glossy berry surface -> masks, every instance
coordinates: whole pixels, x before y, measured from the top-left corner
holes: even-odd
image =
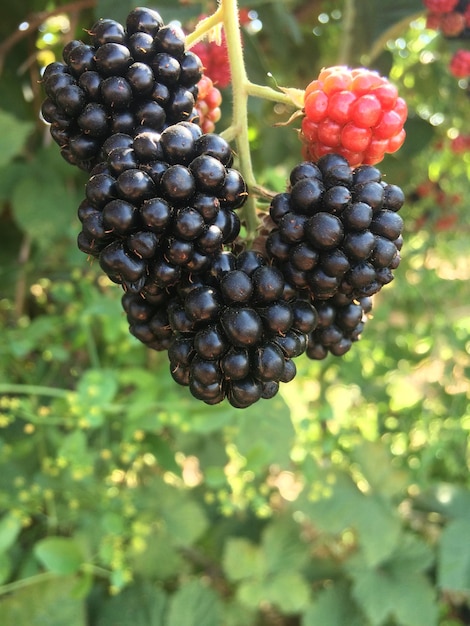
[[[315,161],[325,154],[334,153],[344,156],[350,165],[355,167],[361,164],[372,164],[380,162],[386,153],[392,153],[399,149],[405,138],[404,124],[407,116],[407,107],[405,101],[399,97],[396,88],[385,78],[373,71],[363,68],[352,70],[341,65],[322,69],[317,79],[311,82],[305,90],[304,113],[300,137],[303,143],[303,153],[306,160]]]
[[[404,202],[404,194],[398,186],[383,181],[381,173],[375,166],[363,165],[352,169],[343,155],[331,153],[320,158],[316,163],[305,162],[296,166],[291,173],[289,191],[274,196],[270,208],[270,216],[275,225],[267,237],[266,249],[274,264],[282,271],[287,282],[298,290],[308,292],[313,302],[328,300],[339,294],[352,300],[372,295],[393,279],[393,273],[400,261],[400,252],[395,242],[402,236],[403,220],[398,213]]]
[[[55,61],[45,68],[43,80],[46,97],[42,107],[44,120],[51,125],[51,136],[60,147],[63,157],[70,163],[90,172],[102,158],[101,150],[106,139],[116,133],[126,133],[133,136],[143,129],[161,132],[170,125],[183,121],[198,121],[195,106],[198,95],[198,83],[202,76],[202,62],[194,52],[185,51],[185,38],[180,28],[172,24],[166,26],[157,11],[140,7],[129,12],[124,25],[111,19],[100,19],[88,31],[91,43],[86,43],[76,40],[68,43],[63,50],[63,63]],[[208,101],[215,105],[214,92],[208,96]]]

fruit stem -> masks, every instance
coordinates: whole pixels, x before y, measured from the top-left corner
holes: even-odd
[[[235,133],[235,138],[240,170],[250,191],[257,185],[253,172],[248,130],[248,87],[249,83],[244,62],[243,49],[240,29],[238,4],[237,0],[221,0],[220,7],[223,11],[223,17],[231,75],[233,100],[232,119],[232,126]],[[247,240],[253,239],[258,225],[258,220],[256,212],[256,201],[251,192],[243,209],[243,216],[247,232]]]
[[[288,105],[293,107],[294,103],[288,94],[275,90],[268,86],[260,85],[247,80],[246,86],[246,90],[249,95],[263,99],[269,100],[274,102]]]
[[[201,20],[197,25],[193,32],[186,36],[185,41],[186,49],[189,49],[199,41],[204,38],[207,33],[214,27],[223,22],[223,8],[221,4],[213,14]]]
[[[300,107],[289,93],[251,82],[248,78],[245,65],[239,19],[238,0],[221,0],[217,10],[210,16],[200,21],[193,32],[186,37],[186,45],[187,49],[203,38],[211,29],[222,23],[225,31],[231,76],[232,94],[232,117],[231,124],[220,134],[229,142],[235,141],[240,171],[248,187],[249,195],[242,212],[242,216],[247,230],[246,238],[249,242],[255,237],[259,222],[257,215],[256,196],[270,198],[274,194],[257,184],[253,171],[249,138],[248,111],[248,96],[256,97],[285,105]]]

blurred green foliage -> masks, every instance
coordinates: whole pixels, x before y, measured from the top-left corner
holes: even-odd
[[[60,54],[61,47],[99,17],[125,18],[133,1],[83,0],[66,4],[36,0],[18,3],[7,0],[0,10],[1,109],[0,116],[0,623],[5,626],[294,626],[456,626],[470,623],[470,496],[468,435],[470,428],[469,188],[470,152],[454,153],[451,139],[469,133],[469,85],[450,76],[447,64],[458,43],[425,29],[421,1],[242,1],[257,14],[258,29],[243,31],[246,66],[253,82],[304,88],[323,66],[344,62],[361,63],[389,74],[409,104],[408,138],[402,149],[379,165],[389,181],[402,185],[409,199],[402,211],[405,222],[404,256],[393,283],[375,297],[373,313],[361,339],[346,356],[318,362],[297,358],[298,376],[274,399],[240,411],[223,404],[208,408],[172,381],[165,353],[151,353],[129,334],[120,302],[121,291],[76,249],[77,211],[86,177],[63,161],[39,117],[41,68]],[[276,191],[283,190],[289,171],[301,156],[295,125],[273,127],[290,116],[283,106],[253,100],[250,111],[253,160],[258,180]],[[186,22],[211,9],[211,3],[160,1],[157,7],[165,18]],[[230,123],[230,90],[226,90],[220,131]]]

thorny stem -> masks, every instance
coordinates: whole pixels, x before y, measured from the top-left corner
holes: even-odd
[[[248,242],[254,238],[258,225],[255,196],[259,195],[268,197],[272,194],[257,184],[253,171],[249,138],[248,121],[248,100],[250,96],[260,98],[290,106],[295,106],[289,95],[271,88],[253,83],[248,79],[244,59],[237,0],[220,0],[219,6],[213,15],[200,22],[194,31],[186,39],[187,49],[204,37],[210,29],[222,23],[225,31],[231,75],[232,94],[233,98],[231,123],[226,130],[220,134],[228,141],[234,141],[239,162],[239,168],[244,178],[250,193],[243,209],[243,216],[247,231]]]

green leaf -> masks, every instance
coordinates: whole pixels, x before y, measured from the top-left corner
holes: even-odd
[[[11,574],[13,568],[13,564],[11,559],[8,554],[0,553],[0,585],[4,584],[9,578]]]
[[[240,603],[235,600],[233,601],[224,602],[223,607],[223,620],[222,622],[223,626],[240,626],[241,624],[244,626],[255,626],[259,624],[256,611],[240,604]]]
[[[308,560],[309,557],[306,544],[300,540],[300,528],[292,519],[287,516],[279,519],[276,519],[267,526],[263,533],[262,542],[262,547],[265,557],[266,565],[268,573],[277,573],[283,569],[290,570],[298,570],[302,568]]]
[[[406,489],[409,477],[405,471],[394,468],[391,462],[391,456],[389,451],[382,442],[378,441],[374,442],[369,441],[365,441],[353,450],[352,456],[353,460],[359,464],[360,470],[366,480],[375,493],[382,494],[387,497],[392,497]]]
[[[355,570],[354,563],[350,563],[348,568],[353,577],[353,597],[374,626],[382,624],[387,618],[395,617],[401,626],[437,626],[438,620],[438,606],[436,600],[435,592],[427,578],[422,574],[410,570],[407,565],[390,562],[387,566],[376,569],[361,567]]]
[[[47,169],[45,175],[41,178],[39,174],[25,177],[18,182],[13,191],[11,198],[15,220],[24,232],[29,234],[34,241],[44,248],[50,245],[54,241],[63,236],[74,222],[76,209],[76,193],[71,194],[64,180],[56,176],[47,175]]]
[[[266,600],[266,587],[264,581],[255,579],[247,581],[243,581],[238,587],[236,595],[237,600],[248,608],[256,611]]]
[[[48,580],[31,585],[17,591],[8,596],[0,597],[0,624],[7,626],[85,626],[86,622],[84,601],[75,597],[73,592],[76,584],[76,578],[65,578],[61,577]]]
[[[177,545],[191,545],[204,533],[208,526],[208,521],[203,508],[198,502],[190,500],[189,497],[182,494],[174,494],[177,496],[173,499],[173,504],[162,505],[161,514],[163,519],[166,523],[167,530],[173,541]]]
[[[135,551],[134,555],[132,548],[130,556],[133,564],[133,570],[139,575],[144,578],[151,579],[164,580],[181,574],[185,568],[185,562],[179,550],[173,544],[171,536],[168,532],[161,530],[148,541],[147,545],[143,551]]]
[[[266,583],[266,600],[271,604],[275,605],[284,613],[290,614],[302,612],[308,605],[310,601],[310,588],[303,576],[298,571],[291,571],[287,570],[282,570],[276,575],[271,577]]]
[[[33,123],[22,121],[5,111],[0,110],[0,168],[8,164],[11,159],[19,153],[23,147],[26,140],[33,128]]]
[[[346,626],[364,626],[364,616],[360,614],[357,606],[351,597],[349,588],[343,584],[339,584],[330,587],[317,595],[312,603],[305,612],[303,617],[301,626]]]
[[[148,583],[143,583],[126,588],[118,595],[108,599],[100,603],[96,626],[166,626],[165,613],[167,606],[167,596],[163,590]]]
[[[9,549],[14,543],[21,529],[21,523],[18,517],[10,513],[6,513],[0,521],[0,554]]]
[[[224,570],[229,580],[234,581],[238,581],[251,578],[261,577],[266,569],[263,555],[259,547],[246,539],[240,538],[228,538],[226,543],[222,561]]]
[[[442,482],[431,487],[415,498],[415,508],[429,512],[435,512],[439,513],[447,518],[457,518],[461,517],[467,520],[470,516],[470,490],[460,485],[456,485],[446,482]]]
[[[118,383],[116,375],[114,371],[107,369],[91,369],[86,371],[80,380],[77,385],[78,399],[85,404],[89,404],[101,406],[109,404],[114,398],[118,389]]]
[[[346,473],[329,473],[324,475],[324,491],[312,501],[305,502],[305,510],[314,524],[325,532],[338,534],[347,529],[353,529],[357,534],[357,540],[369,565],[374,566],[387,558],[394,550],[400,538],[401,532],[401,523],[395,509],[385,500],[375,493],[363,494]]]
[[[79,569],[83,561],[83,554],[80,546],[73,538],[57,537],[50,537],[41,540],[34,545],[34,554],[41,564],[48,570],[59,575],[66,575],[76,573]]]
[[[248,470],[258,471],[271,463],[275,463],[279,465],[287,465],[290,460],[290,447],[294,438],[294,431],[290,416],[289,408],[280,396],[277,396],[270,401],[269,413],[262,406],[254,405],[239,413],[239,431],[233,440],[241,455],[246,458]]]
[[[438,556],[438,583],[440,588],[446,591],[463,592],[470,592],[470,543],[467,538],[470,537],[470,521],[467,519],[456,519],[448,524],[443,531],[439,541]]]
[[[293,571],[282,571],[275,575],[271,575],[264,579],[254,579],[243,581],[239,586],[236,596],[239,602],[252,609],[258,609],[263,605],[269,604],[277,607],[285,613],[295,613],[300,612],[306,608],[310,601],[310,591],[309,586],[306,581],[300,573]]]
[[[220,626],[222,613],[222,608],[220,599],[216,592],[205,586],[198,580],[194,580],[182,585],[171,598],[166,626]]]

